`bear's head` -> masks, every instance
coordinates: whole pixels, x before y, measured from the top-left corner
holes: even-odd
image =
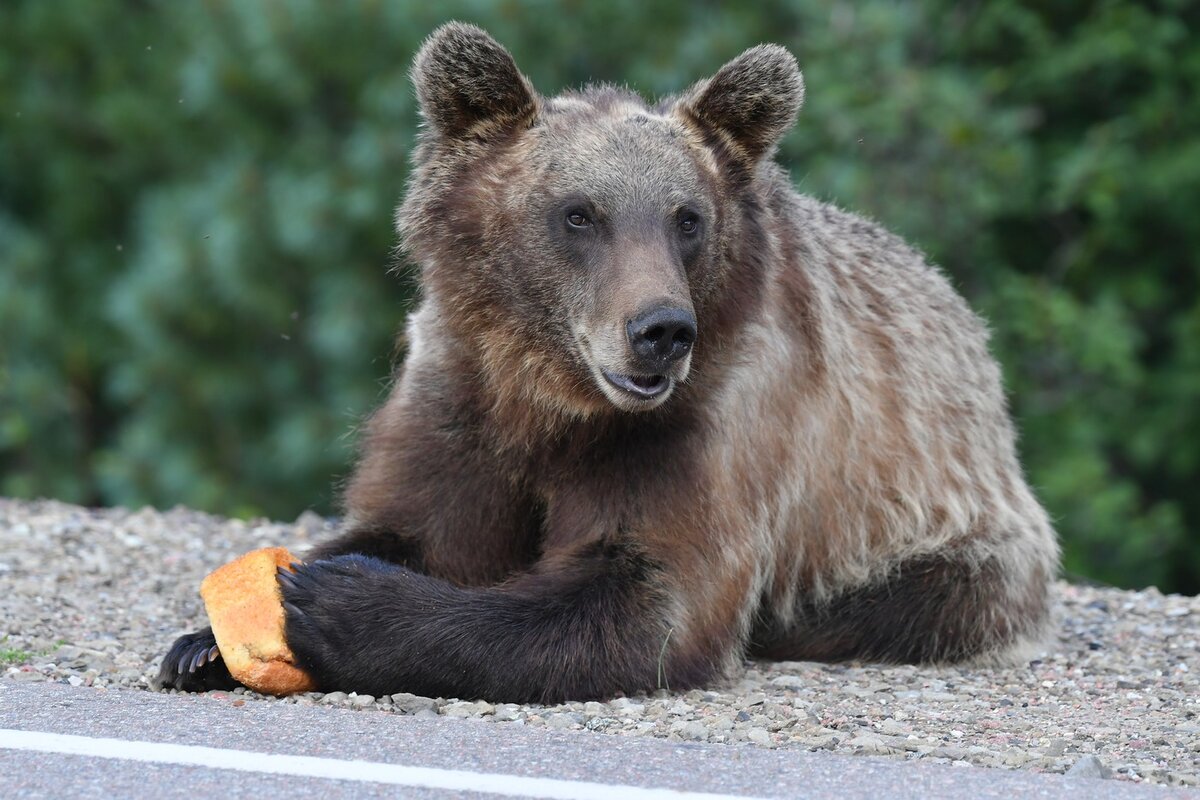
[[[603,86],[543,99],[501,45],[477,27],[453,22],[435,31],[416,56],[412,72],[425,125],[414,159],[415,170],[397,221],[406,246],[420,267],[422,287],[438,319],[498,397],[521,401],[576,418],[617,410],[635,412],[661,407],[700,361],[731,337],[732,305],[749,302],[763,280],[754,265],[773,244],[757,220],[762,166],[793,122],[803,100],[803,80],[792,55],[776,45],[755,46],[679,96],[651,106],[629,91]]]

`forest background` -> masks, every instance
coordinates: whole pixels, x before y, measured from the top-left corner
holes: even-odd
[[[543,94],[599,80],[626,84],[651,97],[677,92],[752,44],[778,41],[799,57],[809,98],[779,155],[800,190],[877,219],[924,250],[989,321],[1019,427],[1023,460],[1063,539],[1067,575],[1130,587],[1200,593],[1200,100],[1200,10],[1195,2],[775,2],[729,7],[709,2],[233,2],[28,2],[0,7],[0,494],[102,505],[182,505],[229,515],[293,518],[305,509],[336,514],[337,486],[353,461],[356,427],[381,397],[399,350],[393,342],[415,293],[411,273],[396,257],[391,213],[403,191],[418,120],[406,67],[424,37],[448,18],[475,22],[506,44]]]

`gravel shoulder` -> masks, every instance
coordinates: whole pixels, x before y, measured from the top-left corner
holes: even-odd
[[[706,690],[547,706],[484,703],[399,694],[388,697],[311,693],[277,700],[239,689],[235,702],[338,706],[374,713],[479,718],[499,724],[773,748],[795,748],[989,767],[1016,768],[1180,786],[1200,786],[1200,598],[1059,584],[1057,634],[1033,661],[1008,668],[926,668],[796,662],[751,662],[730,682]],[[0,499],[0,680],[148,690],[160,658],[176,636],[205,624],[197,586],[207,572],[249,549],[285,544],[298,554],[333,533],[323,519],[307,513],[292,524],[228,520],[188,510],[91,510],[50,501],[28,502]]]

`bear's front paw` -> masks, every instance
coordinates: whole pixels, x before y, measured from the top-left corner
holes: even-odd
[[[340,679],[358,654],[370,645],[362,637],[370,635],[371,617],[380,607],[372,602],[374,581],[390,567],[378,560],[358,555],[348,555],[294,566],[294,572],[281,567],[277,572],[285,615],[285,636],[287,644],[295,656],[296,664],[313,676],[322,687],[342,688]]]
[[[192,692],[202,692],[216,689],[230,690],[240,685],[232,677],[222,659],[211,628],[206,628],[178,638],[163,659],[159,673],[151,684],[158,689],[176,689]]]

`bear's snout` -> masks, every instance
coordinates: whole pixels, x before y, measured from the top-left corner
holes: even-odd
[[[693,312],[684,308],[665,306],[657,306],[639,315],[626,324],[626,333],[631,350],[642,366],[649,371],[664,368],[683,358],[689,353],[697,335],[696,320]]]

